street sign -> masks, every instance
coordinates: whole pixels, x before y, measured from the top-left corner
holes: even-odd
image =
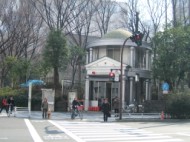
[[[168,94],[169,90],[169,84],[165,82],[165,83],[162,84],[163,95],[164,94]]]
[[[114,81],[119,81],[119,79],[120,71],[118,70],[115,71],[115,76]]]

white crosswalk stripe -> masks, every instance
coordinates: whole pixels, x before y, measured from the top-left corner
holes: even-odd
[[[173,138],[169,136],[161,134],[157,134],[147,131],[139,129],[133,128],[129,126],[113,123],[90,122],[79,122],[61,121],[49,121],[55,125],[59,126],[64,131],[74,137],[76,141],[85,142],[126,142],[124,141],[131,142],[182,142],[183,140],[175,138]]]

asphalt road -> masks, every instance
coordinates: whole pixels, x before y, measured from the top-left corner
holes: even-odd
[[[179,142],[190,142],[190,120],[165,120],[157,122],[150,121],[138,122],[120,122],[112,121],[108,122],[98,121],[93,121],[86,119],[82,120],[78,119],[74,120],[65,119],[65,120],[60,119],[44,120],[40,118],[36,119],[21,118],[1,116],[0,119],[0,142],[61,142],[121,142]]]

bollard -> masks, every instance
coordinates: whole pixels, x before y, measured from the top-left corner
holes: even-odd
[[[165,118],[164,113],[162,110],[161,115],[161,120],[164,120],[164,116]]]
[[[52,118],[51,117],[51,110],[49,108],[47,114],[48,115],[48,119]]]

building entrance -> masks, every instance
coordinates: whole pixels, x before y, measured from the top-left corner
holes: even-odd
[[[112,107],[112,103],[113,97],[114,99],[117,95],[119,98],[119,83],[117,82],[100,81],[99,81],[91,81],[90,86],[91,86],[90,93],[90,97],[89,95],[90,101],[95,100],[99,100],[97,101],[101,100],[102,101],[97,103],[100,105],[101,104],[104,98],[108,98],[108,100]]]

